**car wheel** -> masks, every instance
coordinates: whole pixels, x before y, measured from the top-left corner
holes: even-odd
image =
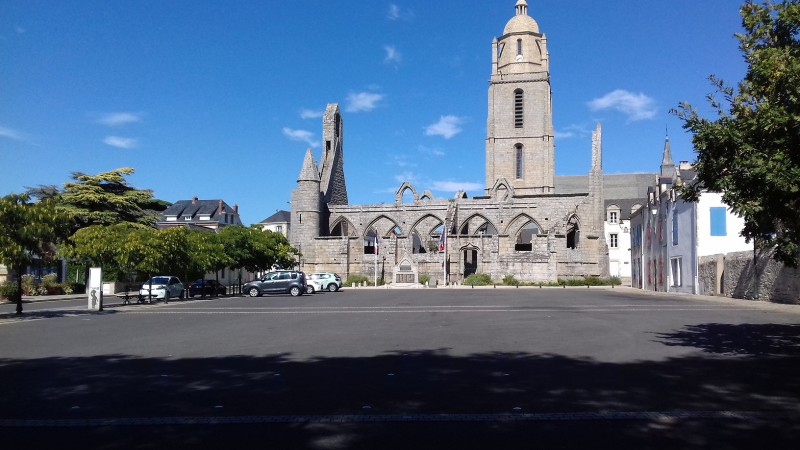
[[[306,293],[309,294],[314,294],[315,292],[315,290],[313,286],[311,285],[307,285],[306,288]]]
[[[338,285],[334,283],[330,283],[328,286],[328,291],[332,292],[336,292],[338,289]]]
[[[248,295],[251,297],[257,297],[261,295],[261,294],[258,288],[254,287],[253,287],[248,290]]]
[[[291,296],[296,297],[302,294],[301,290],[299,286],[293,286],[290,288],[290,292]]]
[[[181,290],[180,294],[179,299],[181,299],[181,300],[185,298],[185,291],[183,290]]]

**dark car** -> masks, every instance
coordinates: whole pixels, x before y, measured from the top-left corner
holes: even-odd
[[[280,271],[269,272],[257,280],[251,281],[243,286],[243,292],[252,297],[256,297],[265,294],[283,294],[288,293],[294,296],[303,295],[306,291],[306,278],[304,273],[299,271],[279,270]]]
[[[189,294],[191,298],[197,295],[204,296],[217,296],[226,294],[226,287],[215,280],[208,280],[198,279],[189,287]]]

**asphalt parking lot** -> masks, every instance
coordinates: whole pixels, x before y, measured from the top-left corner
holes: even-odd
[[[782,448],[800,438],[800,307],[694,297],[646,294],[628,289],[534,289],[353,289],[307,296],[236,297],[124,306],[108,302],[103,313],[88,313],[82,300],[29,303],[22,319],[13,315],[13,305],[0,305],[0,437],[14,448],[68,443],[85,448],[144,448],[216,446],[270,448],[679,448],[749,448],[771,444]]]

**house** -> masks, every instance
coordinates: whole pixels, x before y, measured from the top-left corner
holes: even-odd
[[[279,211],[258,223],[256,225],[261,227],[265,231],[270,231],[284,235],[288,240],[290,237],[290,225],[291,215],[290,211],[280,210]]]
[[[647,196],[642,202],[643,206],[631,216],[631,246],[632,286],[647,290],[670,292],[700,293],[704,292],[699,283],[699,265],[701,257],[753,250],[753,245],[739,235],[744,226],[744,220],[733,212],[723,201],[720,193],[703,191],[697,202],[687,202],[682,199],[677,189],[680,185],[694,181],[696,173],[688,162],[682,162],[677,166],[673,165],[669,142],[667,137],[662,159],[661,171],[657,184],[649,187]]]
[[[184,227],[195,230],[209,232],[216,232],[226,226],[243,226],[238,211],[238,205],[234,204],[232,208],[221,199],[213,200],[200,200],[196,196],[191,200],[179,200],[163,211],[157,223],[157,228],[161,230],[176,227]],[[230,286],[240,282],[249,281],[253,275],[241,269],[235,270],[227,268],[215,273],[206,274],[205,278],[216,279],[221,283]],[[193,280],[183,280],[188,284]]]
[[[222,227],[230,225],[242,225],[238,210],[238,205],[234,204],[233,209],[222,200],[200,200],[196,196],[191,200],[181,200],[168,207],[161,215],[157,224],[157,229],[164,229],[177,226],[200,227],[212,230],[217,230]]]

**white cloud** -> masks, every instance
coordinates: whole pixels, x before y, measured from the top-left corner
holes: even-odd
[[[425,129],[425,136],[441,136],[448,140],[462,131],[461,125],[464,121],[462,118],[451,115],[441,116],[438,122],[428,126]]]
[[[394,176],[395,181],[399,183],[407,182],[410,184],[415,184],[417,180],[415,174],[409,171],[406,171],[401,173]]]
[[[282,131],[285,136],[291,140],[296,141],[302,142],[306,142],[309,146],[314,147],[319,147],[321,142],[314,140],[314,133],[304,130],[298,130],[287,128],[283,128]]]
[[[24,140],[22,134],[15,130],[8,128],[0,126],[0,137],[9,139],[13,140],[22,141]]]
[[[386,16],[390,20],[394,21],[401,20],[409,20],[413,18],[414,14],[412,10],[399,7],[397,4],[393,3],[389,5],[389,9]]]
[[[483,190],[484,186],[479,183],[469,182],[447,181],[434,181],[432,185],[432,190],[440,192],[450,192],[454,193],[460,191],[472,191]]]
[[[594,99],[587,104],[592,111],[614,110],[627,115],[629,121],[635,121],[651,119],[656,115],[655,101],[651,98],[642,93],[636,94],[621,89],[617,89],[600,98]]]
[[[418,147],[418,151],[423,154],[425,155],[437,157],[441,157],[446,155],[446,153],[440,149],[436,148],[433,148],[422,145],[421,145],[419,146]]]
[[[346,112],[361,112],[370,111],[376,108],[378,103],[384,98],[385,95],[371,92],[361,92],[359,93],[350,93],[347,97],[348,104],[346,108]]]
[[[402,54],[398,52],[394,46],[385,45],[384,47],[386,54],[384,61],[385,64],[395,65],[399,65],[402,61]]]
[[[554,130],[554,138],[557,139],[566,139],[571,138],[575,136],[575,133],[571,131],[563,131]]]
[[[97,120],[97,123],[110,127],[118,127],[141,122],[142,120],[141,114],[126,112],[107,113]]]
[[[113,147],[124,149],[131,149],[136,147],[137,143],[136,139],[116,136],[108,136],[102,141],[106,144]]]
[[[300,111],[300,117],[303,119],[316,119],[320,118],[324,115],[324,111],[320,110],[316,110],[304,109]]]

